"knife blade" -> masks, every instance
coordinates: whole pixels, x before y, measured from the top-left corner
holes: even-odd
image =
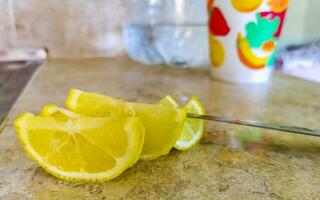
[[[207,115],[201,115],[188,113],[187,116],[189,118],[199,119],[212,121],[224,123],[241,125],[246,126],[261,128],[280,131],[293,133],[305,135],[320,137],[320,130],[314,130],[306,128],[300,127],[281,125],[273,124],[259,121],[251,120],[241,120],[228,117],[219,116]]]

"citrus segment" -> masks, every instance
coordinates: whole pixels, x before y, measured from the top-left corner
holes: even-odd
[[[169,108],[166,106],[158,105],[136,104],[132,104],[137,116],[141,119],[146,128],[146,132],[144,144],[142,152],[140,158],[146,160],[151,160],[156,158],[162,155],[167,155],[175,144],[179,137],[186,117],[186,113],[184,109],[177,109]]]
[[[78,90],[71,90],[66,102],[67,108],[77,113],[94,117],[105,116],[116,116],[120,117],[127,116],[135,116],[141,119],[145,127],[145,137],[144,144],[142,148],[141,159],[151,160],[168,153],[174,145],[180,134],[184,120],[185,120],[186,114],[185,110],[183,109],[168,108],[167,106],[159,105],[131,103],[127,103],[121,100],[99,94],[85,92]]]
[[[202,137],[203,136],[205,123],[204,120],[195,119],[187,118],[184,124],[180,137],[174,147],[177,149],[182,150],[187,150],[193,147],[197,144],[198,144]],[[205,114],[205,111],[200,102],[196,97],[192,97],[186,104],[185,106],[184,106],[188,113],[193,114],[197,114],[201,115]]]
[[[134,116],[134,111],[125,101],[111,97],[95,93],[89,93],[74,89],[71,89],[67,98],[66,103],[67,108],[78,113],[84,114],[90,116],[101,117],[124,116]]]
[[[177,149],[182,150],[187,150],[191,148],[197,144],[200,140],[202,137],[204,130],[204,125],[205,125],[203,120],[187,118],[184,123],[182,131],[179,138],[176,143],[174,147]],[[185,105],[184,108],[186,109],[187,113],[196,114],[205,114],[205,111],[200,102],[196,97],[192,97]],[[175,107],[177,107],[177,103],[171,96],[167,96],[164,98],[159,102],[160,104]]]
[[[60,121],[53,117],[43,117],[35,116],[30,113],[26,113],[19,116],[14,122],[18,136],[27,154],[41,166],[55,176],[65,180],[78,181],[102,181],[109,180],[116,177],[131,165],[139,153],[142,135],[144,134],[144,128],[141,122],[138,118],[123,118],[119,119],[107,118],[98,118],[84,117]],[[109,145],[112,144],[118,143],[120,145]]]
[[[42,116],[49,116],[53,117],[58,121],[63,121],[67,120],[71,118],[78,118],[82,116],[84,116],[71,111],[57,106],[52,104],[50,104],[45,106],[44,107],[39,114]],[[140,139],[138,155],[137,153],[133,159],[131,166],[136,163],[140,156],[141,150],[142,152],[142,148],[144,141],[144,134],[140,134]],[[116,145],[120,145],[122,144],[118,142],[114,143],[113,140],[103,141],[102,139],[101,142],[103,142],[103,145],[115,146]],[[120,136],[115,136],[118,137]]]

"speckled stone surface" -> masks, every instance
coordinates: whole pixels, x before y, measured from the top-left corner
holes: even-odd
[[[144,66],[130,61],[124,57],[114,59],[76,60],[51,60],[39,70],[10,113],[8,123],[0,136],[0,199],[157,199],[195,199],[199,200],[206,199],[297,199],[320,199],[320,139],[312,137],[302,136],[258,129],[253,129],[262,133],[262,140],[251,143],[244,143],[236,139],[239,132],[252,130],[244,127],[208,122],[205,135],[200,145],[190,151],[182,152],[174,150],[168,155],[150,162],[139,162],[116,179],[102,184],[84,184],[63,182],[48,174],[27,157],[22,150],[12,126],[12,119],[23,111],[38,112],[46,103],[54,103],[62,106],[68,90],[73,87],[85,90],[98,92],[135,101],[155,102],[166,94],[172,94],[177,100],[183,100],[187,96],[196,95],[204,104],[208,113],[230,116],[247,119],[257,119],[269,122],[301,126],[320,129],[320,87],[316,84],[278,74],[276,74],[271,84],[255,86],[238,86],[211,80],[206,70],[174,69],[161,66],[156,67]]]

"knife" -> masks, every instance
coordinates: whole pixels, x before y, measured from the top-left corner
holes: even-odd
[[[224,123],[241,125],[246,126],[262,128],[280,131],[293,133],[305,135],[320,137],[320,130],[314,130],[306,128],[292,126],[278,125],[264,122],[251,120],[240,120],[228,117],[217,116],[209,115],[201,115],[188,113],[187,116],[189,118],[199,119],[212,121]]]

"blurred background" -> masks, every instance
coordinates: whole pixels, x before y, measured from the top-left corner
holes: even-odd
[[[45,47],[49,49],[51,58],[78,57],[113,57],[122,55],[126,53],[133,59],[144,64],[157,64],[164,63],[174,66],[182,66],[203,67],[209,65],[207,54],[207,29],[206,0],[171,0],[170,4],[175,6],[164,7],[166,0],[161,1],[161,8],[158,0],[135,1],[117,0],[93,0],[89,1],[79,0],[53,0],[49,1],[35,0],[0,0],[0,49],[32,47]],[[320,60],[320,28],[317,24],[317,20],[320,16],[318,9],[320,5],[320,0],[291,0],[289,6],[288,13],[283,32],[277,60],[277,69],[289,74],[315,81],[320,81],[320,69],[319,64]],[[157,20],[165,18],[165,14],[157,11],[165,8],[167,13],[173,12],[175,20],[182,19],[182,27],[144,27],[143,23],[136,23],[140,19]],[[170,24],[171,19],[169,15],[162,24]],[[148,12],[142,13],[137,11],[145,8],[148,4]],[[185,52],[196,52],[197,56],[191,57]],[[169,49],[178,49],[174,52],[170,52]],[[195,17],[193,13],[200,13]]]

